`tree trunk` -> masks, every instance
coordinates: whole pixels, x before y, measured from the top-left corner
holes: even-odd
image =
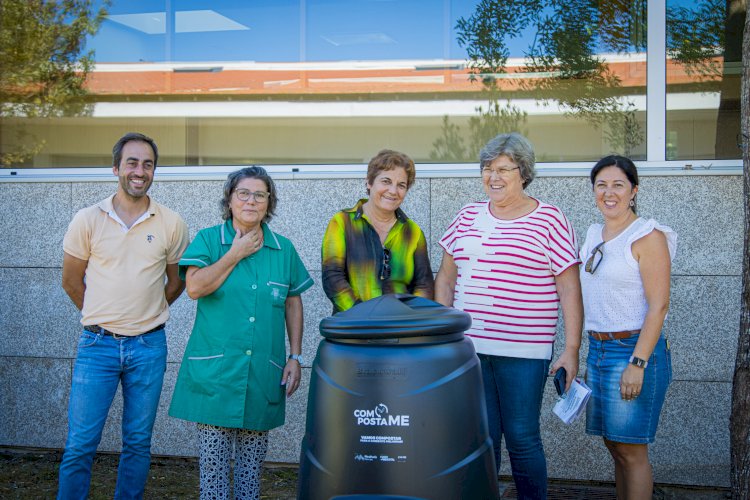
[[[743,159],[744,187],[744,240],[742,289],[740,325],[732,395],[732,404],[730,420],[731,471],[732,498],[737,500],[741,499],[746,500],[750,499],[750,16],[746,16],[742,48],[743,62],[741,93],[741,138]]]

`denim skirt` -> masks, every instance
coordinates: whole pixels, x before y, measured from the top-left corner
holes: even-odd
[[[643,387],[639,396],[633,400],[623,400],[620,391],[620,381],[622,373],[628,365],[639,336],[635,335],[624,339],[600,341],[589,337],[586,381],[592,392],[586,411],[586,433],[594,435],[599,435],[610,441],[633,444],[645,444],[653,442],[668,386],[672,379],[671,354],[667,340],[661,335],[644,371]]]

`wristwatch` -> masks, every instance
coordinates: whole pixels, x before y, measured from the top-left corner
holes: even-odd
[[[288,359],[292,359],[298,361],[298,363],[302,366],[304,363],[303,358],[301,354],[290,354]]]
[[[636,366],[640,368],[646,368],[648,364],[648,362],[644,359],[633,356],[631,356],[629,360],[629,363]]]

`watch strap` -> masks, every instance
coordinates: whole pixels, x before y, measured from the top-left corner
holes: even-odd
[[[645,360],[641,358],[635,356],[631,356],[629,360],[629,363],[636,366],[644,369],[648,366],[648,362]]]

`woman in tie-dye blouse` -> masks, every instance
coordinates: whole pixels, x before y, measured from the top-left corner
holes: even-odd
[[[415,169],[413,161],[405,154],[390,150],[382,150],[368,163],[366,187],[369,198],[359,200],[355,207],[337,212],[329,223],[322,244],[322,274],[324,291],[333,304],[334,312],[346,310],[358,303],[389,293],[408,293],[432,299],[434,286],[425,237],[419,226],[399,208],[415,179]]]

